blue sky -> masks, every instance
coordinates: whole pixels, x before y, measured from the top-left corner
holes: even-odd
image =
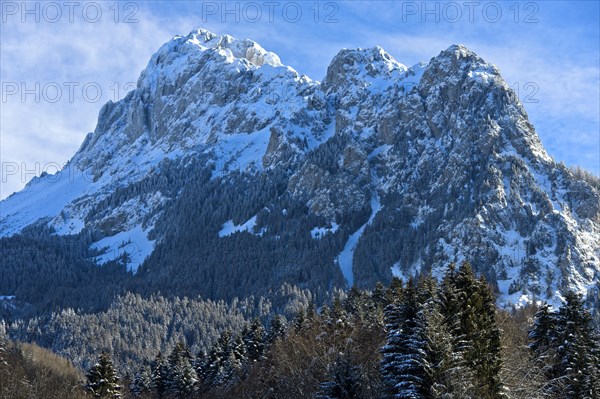
[[[1,199],[21,188],[33,175],[42,171],[53,172],[72,156],[88,132],[94,130],[99,109],[107,101],[120,99],[133,87],[141,71],[157,48],[176,34],[185,34],[199,26],[217,33],[252,39],[279,55],[283,63],[314,79],[321,80],[330,61],[341,48],[381,46],[400,62],[409,65],[428,60],[452,44],[460,42],[499,68],[504,78],[518,93],[543,143],[552,157],[569,165],[580,165],[600,176],[600,3],[596,1],[493,2],[483,1],[448,2],[376,1],[265,1],[233,2],[213,1],[77,2],[71,6],[64,2],[39,2],[3,1],[0,5],[0,80],[2,84],[0,127],[2,174]]]

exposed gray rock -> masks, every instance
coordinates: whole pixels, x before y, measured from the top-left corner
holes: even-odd
[[[449,262],[469,260],[479,272],[496,281],[502,305],[525,303],[534,299],[556,299],[567,286],[583,293],[597,283],[600,272],[600,193],[586,182],[578,179],[546,153],[517,96],[500,75],[498,69],[461,45],[451,46],[427,63],[407,68],[378,47],[371,49],[342,50],[333,60],[322,84],[282,65],[278,57],[252,42],[199,30],[169,41],[153,56],[139,79],[137,88],[119,103],[109,102],[101,109],[97,127],[70,162],[72,166],[91,177],[87,184],[51,188],[59,194],[69,191],[64,202],[39,215],[29,210],[40,205],[33,200],[21,206],[22,199],[42,197],[45,183],[34,181],[24,191],[2,202],[2,235],[11,235],[46,216],[60,234],[73,234],[89,228],[110,236],[141,224],[148,233],[175,198],[142,191],[117,206],[100,202],[120,188],[128,187],[150,175],[161,173],[160,160],[207,156],[214,167],[214,178],[241,172],[254,177],[276,170],[289,176],[286,194],[305,204],[312,216],[326,220],[337,240],[346,240],[362,226],[353,255],[354,282],[360,286],[372,286],[376,281],[389,279],[392,272],[404,276],[423,271],[441,275]],[[247,230],[265,240],[277,240],[267,225]],[[344,224],[350,215],[363,215],[355,221]],[[151,232],[161,243],[161,231]],[[234,215],[210,228],[217,229]]]

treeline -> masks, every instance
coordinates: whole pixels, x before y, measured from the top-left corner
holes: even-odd
[[[30,229],[28,235],[16,235],[12,237],[0,239],[0,294],[5,295],[15,295],[17,302],[15,307],[0,310],[0,317],[7,319],[29,317],[51,311],[70,307],[75,308],[98,310],[109,305],[117,294],[121,293],[131,276],[124,266],[115,262],[99,267],[90,260],[97,254],[88,247],[93,243],[93,239],[88,233],[77,236],[52,236]],[[96,287],[102,287],[101,291]]]
[[[569,170],[576,179],[583,180],[596,189],[600,191],[600,177],[594,174],[589,171],[578,166],[568,167]]]
[[[285,326],[285,318],[273,317],[266,328],[258,318],[246,323],[241,331],[224,331],[210,349],[193,354],[184,341],[178,342],[167,356],[160,352],[139,365],[135,374],[114,382],[114,386],[97,388],[97,382],[110,380],[96,374],[97,368],[90,370],[88,389],[107,389],[115,395],[149,398],[320,398],[407,398],[480,399],[509,398],[598,399],[600,392],[600,355],[598,331],[593,329],[590,316],[579,297],[571,292],[565,295],[565,304],[555,313],[547,305],[538,309],[524,309],[511,314],[496,309],[493,292],[485,280],[476,278],[468,263],[457,269],[451,266],[441,283],[430,277],[422,277],[405,283],[395,278],[387,289],[380,284],[371,292],[351,289],[345,299],[337,299],[317,310],[314,304],[304,308]]]
[[[100,350],[111,351],[114,361],[121,373],[132,373],[143,360],[155,356],[157,351],[169,352],[180,341],[186,342],[195,353],[202,350],[208,350],[224,330],[240,331],[243,325],[255,317],[268,318],[270,314],[278,313],[292,317],[298,310],[307,306],[314,298],[310,292],[285,283],[280,289],[272,292],[269,298],[251,297],[241,300],[235,299],[231,302],[206,300],[201,298],[167,298],[157,295],[147,298],[131,293],[118,297],[106,311],[89,313],[67,309],[47,316],[15,321],[7,324],[0,323],[0,331],[5,328],[10,339],[25,342],[34,342],[69,359],[86,370],[95,362]]]

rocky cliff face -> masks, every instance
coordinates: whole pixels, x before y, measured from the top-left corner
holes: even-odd
[[[600,193],[548,156],[516,95],[503,80],[497,68],[462,46],[452,46],[426,63],[407,68],[380,48],[341,51],[333,60],[322,84],[298,73],[256,43],[199,30],[167,42],[151,59],[133,91],[118,103],[109,102],[101,109],[97,126],[62,172],[31,181],[27,188],[2,202],[1,235],[27,234],[29,225],[48,226],[58,235],[91,235],[99,264],[128,252],[127,266],[135,271],[152,286],[183,273],[190,283],[173,283],[172,289],[221,297],[224,287],[236,280],[241,294],[265,291],[284,280],[321,290],[352,283],[366,288],[381,280],[423,272],[441,274],[450,262],[470,261],[478,271],[497,283],[501,304],[560,298],[560,290],[570,287],[583,292],[599,283],[600,271]]]

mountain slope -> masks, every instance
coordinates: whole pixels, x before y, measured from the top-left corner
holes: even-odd
[[[158,49],[139,78],[137,88],[117,103],[108,102],[100,112],[98,124],[63,171],[33,180],[24,190],[1,202],[0,234],[53,237],[77,235],[89,251],[88,260],[101,264],[115,259],[135,273],[127,288],[148,293],[157,291],[222,298],[266,293],[288,282],[320,292],[350,284],[371,288],[376,281],[430,271],[438,276],[450,262],[469,260],[476,270],[498,284],[501,305],[560,297],[560,290],[570,287],[584,293],[598,284],[600,273],[600,193],[548,156],[515,93],[506,85],[497,68],[462,46],[452,46],[426,63],[407,68],[380,48],[341,50],[331,63],[322,83],[299,74],[254,42],[197,30],[184,37],[176,37]],[[8,292],[18,284],[18,277],[0,289]]]

